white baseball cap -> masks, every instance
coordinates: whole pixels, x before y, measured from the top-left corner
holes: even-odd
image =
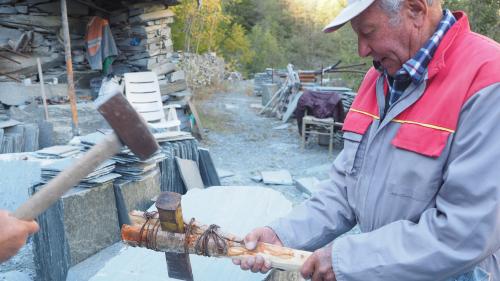
[[[336,16],[334,20],[327,25],[323,30],[323,32],[328,33],[333,32],[340,28],[346,23],[352,19],[360,14],[370,6],[375,0],[348,0],[347,6]]]

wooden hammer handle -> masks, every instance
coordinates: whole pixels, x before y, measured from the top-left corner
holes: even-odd
[[[228,257],[241,260],[251,256],[259,255],[271,263],[271,267],[289,271],[299,271],[302,266],[305,262],[312,254],[312,252],[303,251],[265,243],[258,243],[256,249],[252,251],[247,250],[244,246],[231,246],[228,250]]]
[[[252,256],[260,255],[270,262],[272,267],[289,271],[299,271],[303,264],[312,253],[310,252],[293,249],[265,243],[258,243],[255,250],[248,250],[241,244],[231,240],[227,242],[227,254],[221,255],[218,251],[217,245],[211,240],[207,246],[207,251],[210,256],[222,258],[243,259]],[[173,233],[152,228],[151,225],[144,227],[141,225],[122,225],[122,241],[126,244],[135,247],[144,247],[152,250],[173,253],[185,253],[185,234]],[[190,254],[197,254],[195,245],[200,236],[200,232],[195,228],[193,234],[189,236],[187,243],[188,250]],[[154,247],[149,248],[150,244],[146,243],[151,237],[155,237]],[[226,237],[232,237],[229,233]]]
[[[106,160],[120,151],[122,145],[115,133],[107,136],[100,142],[94,146],[86,153],[68,168],[61,172],[15,211],[12,215],[18,219],[27,220],[32,220],[36,218],[57,201],[60,197],[77,184]]]

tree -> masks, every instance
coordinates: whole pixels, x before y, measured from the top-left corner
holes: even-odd
[[[173,27],[172,31],[176,49],[183,49],[187,52],[201,53],[206,52],[218,51],[220,44],[224,38],[225,34],[223,27],[229,23],[231,19],[228,15],[224,14],[221,0],[204,0],[200,6],[198,0],[188,0],[182,2],[182,5],[175,6],[173,9],[177,16],[177,20]]]
[[[228,33],[226,37],[222,44],[222,52],[226,61],[229,65],[230,69],[239,71],[244,72],[243,74],[247,75],[246,66],[251,63],[255,55],[255,52],[252,48],[251,43],[249,39],[245,33],[245,29],[240,24],[236,23],[231,26]]]
[[[244,29],[248,34],[252,29],[258,22],[262,20],[262,14],[258,9],[258,5],[255,0],[235,0],[225,5],[224,9],[226,13],[232,17],[232,22],[241,25]]]
[[[248,65],[248,70],[253,73],[257,72],[261,72],[267,68],[271,67],[275,68],[280,67],[284,67],[286,64],[286,60],[284,54],[284,50],[280,46],[275,36],[268,30],[264,28],[260,25],[255,25],[250,35],[250,40],[252,48],[255,52],[255,57],[250,65]]]

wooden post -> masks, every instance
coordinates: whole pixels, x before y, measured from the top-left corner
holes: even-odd
[[[41,59],[37,58],[37,62],[39,77],[41,89],[42,96],[44,109],[45,111],[45,121],[49,121],[48,108],[47,103],[47,99],[44,84],[43,72],[40,60]]]
[[[323,86],[323,79],[324,67],[322,63],[321,68],[321,73],[320,77],[321,81],[320,82],[320,86]]]
[[[66,64],[67,70],[68,90],[68,94],[70,102],[72,115],[72,124],[73,136],[79,136],[78,117],[76,101],[76,97],[74,80],[71,49],[71,45],[68,20],[66,0],[61,0],[61,5],[62,23],[64,40],[65,54]]]

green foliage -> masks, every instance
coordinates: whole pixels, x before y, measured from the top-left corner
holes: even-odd
[[[257,25],[253,27],[250,36],[249,35],[252,48],[256,53],[255,57],[252,61],[247,67],[248,71],[252,73],[257,72],[262,72],[265,68],[272,67],[280,67],[286,65],[286,61],[283,48],[280,45],[277,39],[268,29],[264,29],[261,25]]]
[[[463,10],[468,14],[472,29],[474,31],[487,36],[499,42],[500,42],[500,0],[445,0],[443,6],[452,10]]]
[[[241,0],[237,1],[233,1],[225,5],[224,9],[226,13],[232,16],[233,22],[238,24],[242,26],[247,31],[245,32],[250,32],[253,26],[255,26],[262,18],[262,14],[258,10],[258,6],[256,1],[250,0]]]
[[[245,67],[253,61],[251,60],[255,57],[255,53],[251,47],[251,43],[245,32],[245,29],[239,23],[233,24],[222,43],[222,53],[228,64],[230,70],[238,70],[242,71],[244,75],[248,74]]]
[[[198,6],[198,0],[190,0],[188,1],[183,1],[182,5],[175,6],[173,9],[177,16],[177,23],[173,25],[172,34],[173,32],[173,38],[176,43],[175,47],[178,49],[183,49],[187,52],[201,53],[206,52],[218,51],[221,43],[225,36],[224,26],[231,22],[231,18],[223,12],[222,4],[220,0],[204,0],[202,5]]]
[[[341,59],[344,64],[367,63],[366,70],[371,64],[370,59],[361,59],[357,53],[357,38],[350,28],[343,28],[333,34],[323,34],[322,29],[338,12],[340,8],[346,4],[348,0],[202,0],[202,7],[197,6],[198,0],[184,0],[181,5],[174,7],[177,17],[172,29],[174,46],[178,50],[200,53],[207,51],[219,52],[229,64],[230,68],[247,74],[264,71],[267,67],[283,68],[290,62],[300,69],[316,69],[333,64]],[[500,0],[443,0],[444,7],[453,10],[463,10],[467,12],[473,30],[500,41]],[[357,74],[341,75],[348,82],[348,86],[355,87],[363,77]]]

